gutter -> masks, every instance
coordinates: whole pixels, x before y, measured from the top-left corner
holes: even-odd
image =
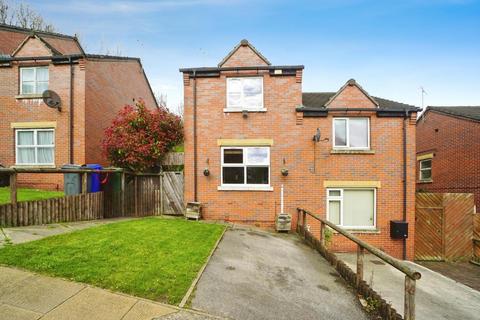
[[[73,84],[74,86],[74,71],[72,58],[69,59],[70,69],[70,92],[69,113],[69,162],[70,164],[74,164],[74,109],[73,105],[74,103],[74,99],[73,95],[74,91]]]
[[[403,221],[407,221],[407,126],[406,121],[408,121],[408,111],[405,111],[403,122],[403,178]],[[406,260],[407,256],[407,240],[405,237],[403,240],[403,260]]]

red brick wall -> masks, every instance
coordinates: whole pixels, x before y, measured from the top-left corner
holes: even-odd
[[[418,121],[417,126],[417,155],[430,153],[434,153],[434,157],[432,160],[432,183],[417,183],[417,191],[461,193],[474,193],[477,212],[480,207],[480,122],[452,116],[445,115],[434,111],[428,111],[423,118]],[[417,164],[417,180],[418,178],[418,162]]]
[[[86,155],[85,159],[86,163],[98,163],[104,165],[109,165],[108,161],[102,154],[101,142],[103,137],[103,132],[109,125],[119,110],[127,104],[132,104],[134,99],[143,98],[148,108],[155,108],[155,100],[149,88],[141,66],[139,62],[135,60],[106,60],[88,59],[86,63],[86,120],[85,124],[86,132]]]
[[[0,136],[2,140],[0,147],[0,162],[5,166],[15,165],[15,131],[11,127],[11,122],[35,122],[56,121],[55,136],[55,165],[60,166],[69,162],[68,147],[69,128],[68,121],[69,117],[70,71],[70,65],[54,65],[47,62],[39,62],[37,63],[14,63],[12,67],[0,68]],[[45,65],[49,65],[49,89],[58,93],[61,99],[62,107],[61,112],[46,106],[41,99],[18,99],[14,98],[19,94],[19,65],[26,66]],[[83,141],[84,129],[82,122],[84,115],[84,74],[76,64],[74,68],[74,117],[76,121],[74,138],[75,142],[75,163],[84,163]],[[20,185],[26,185],[33,187],[56,189],[63,187],[63,176],[51,174],[41,175],[21,174],[18,180]],[[45,55],[45,49],[37,39],[31,39],[18,54]]]
[[[296,225],[296,207],[303,207],[324,216],[326,209],[326,190],[323,186],[324,180],[368,180],[381,181],[382,186],[377,192],[377,234],[360,234],[365,240],[397,257],[402,257],[402,241],[390,239],[388,222],[393,219],[401,220],[403,215],[402,152],[402,118],[377,118],[373,112],[360,114],[371,118],[371,145],[376,154],[331,154],[332,144],[331,130],[332,126],[332,113],[326,118],[298,118],[294,108],[301,104],[301,83],[297,81],[296,76],[273,76],[260,72],[264,77],[264,96],[266,113],[249,113],[247,118],[243,118],[241,113],[224,113],[225,103],[226,78],[229,74],[224,72],[219,78],[201,78],[197,79],[198,187],[198,199],[204,206],[205,219],[220,220],[253,224],[263,227],[273,227],[275,215],[279,212],[280,186],[285,185],[285,211],[293,216]],[[274,191],[217,191],[220,182],[220,148],[217,144],[217,139],[261,138],[273,139],[271,150],[271,183]],[[185,201],[193,201],[193,92],[194,80],[186,78],[184,90],[185,108]],[[414,220],[415,130],[414,121],[407,121],[408,151],[408,188],[407,219],[410,223],[410,236],[407,242],[407,258],[413,259]],[[351,250],[356,248],[348,242],[341,238],[333,240],[337,250]],[[315,147],[312,138],[319,127],[323,137],[329,138],[329,142],[319,142]],[[359,93],[351,91],[355,101],[348,102],[348,94],[342,95],[343,103],[355,107],[358,101]],[[358,112],[346,114],[342,112],[334,114],[340,116],[358,116]],[[283,167],[288,168],[289,174],[286,178],[280,174]],[[318,226],[309,221],[314,233],[318,233]],[[210,177],[202,176],[205,168],[210,169]],[[314,158],[316,170],[313,172]]]

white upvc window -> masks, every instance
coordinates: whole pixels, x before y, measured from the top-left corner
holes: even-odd
[[[229,77],[227,80],[226,111],[264,111],[263,85],[263,77]]]
[[[432,179],[432,159],[424,159],[426,160],[421,160],[419,163],[419,180],[422,181],[431,181]]]
[[[333,144],[335,149],[349,149],[366,150],[370,148],[370,129],[369,118],[359,117],[352,117],[348,118],[333,118],[333,126],[332,130],[334,139]]]
[[[229,190],[227,189],[252,190],[270,190],[270,147],[221,147],[221,186],[219,189]]]
[[[20,94],[41,94],[48,89],[49,81],[49,70],[47,66],[40,67],[20,67]]]
[[[335,224],[348,229],[375,229],[376,223],[376,188],[351,188],[347,189],[339,188],[329,188],[327,191],[327,220]]]
[[[54,129],[17,129],[15,132],[16,160],[16,165],[54,165],[55,161],[54,151],[55,149],[55,136]]]

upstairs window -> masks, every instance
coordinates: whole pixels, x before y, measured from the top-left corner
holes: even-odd
[[[427,160],[422,160],[420,161],[419,176],[420,181],[431,181],[432,179],[432,160],[430,159],[425,159]]]
[[[49,76],[48,67],[44,66],[45,67],[24,67],[20,68],[20,94],[41,94],[48,89],[49,80]]]
[[[54,129],[20,129],[16,131],[16,165],[54,165]]]
[[[263,77],[240,77],[238,78],[227,78],[227,104],[226,111],[241,111],[245,110],[250,111],[256,111],[264,109],[263,98]]]
[[[247,186],[269,186],[270,157],[270,149],[267,147],[232,147],[230,148],[222,148],[222,185]]]
[[[370,149],[370,143],[369,118],[351,117],[353,118],[333,118],[333,125],[334,148],[339,149]]]

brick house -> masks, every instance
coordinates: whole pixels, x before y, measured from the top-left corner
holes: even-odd
[[[0,25],[0,136],[2,140],[0,147],[0,164],[7,167],[12,166],[57,167],[69,163],[81,164],[96,163],[107,165],[106,159],[102,156],[101,143],[104,128],[108,126],[119,109],[134,99],[143,98],[150,107],[157,104],[139,58],[109,56],[86,54],[75,37],[55,33],[35,32],[31,30],[4,25]],[[62,189],[64,179],[59,175],[33,175],[21,174],[18,183],[34,187]],[[60,108],[50,108],[42,101],[42,93],[47,89],[57,94],[60,100]]]
[[[475,197],[476,209],[480,208],[480,106],[472,107],[433,107],[429,106],[417,121],[417,191],[460,193],[473,193]]]
[[[371,96],[352,78],[336,92],[302,93],[302,65],[273,65],[246,40],[242,40],[216,67],[185,68],[179,70],[183,73],[184,89],[185,145],[185,200],[202,202],[204,218],[272,228],[280,208],[280,189],[284,186],[285,212],[292,216],[294,229],[296,221],[296,207],[302,207],[317,213],[350,230],[363,239],[397,257],[413,258],[415,190],[415,123],[417,107]],[[390,220],[403,220],[409,222],[409,236],[407,240],[392,239],[390,235]],[[353,244],[339,237],[334,242],[338,250],[355,250]],[[310,229],[317,235],[319,226],[314,221],[308,221]]]

